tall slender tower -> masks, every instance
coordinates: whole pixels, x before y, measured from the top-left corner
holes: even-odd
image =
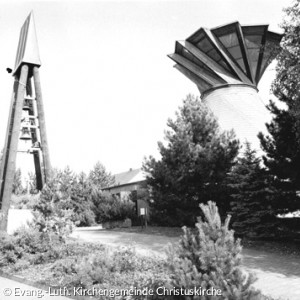
[[[175,67],[189,79],[196,84],[200,92],[201,97],[217,118],[221,128],[227,130],[234,129],[241,142],[248,140],[257,150],[259,147],[258,132],[264,130],[268,112],[258,94],[257,86],[267,67],[278,53],[282,35],[268,31],[268,25],[241,26],[238,21],[227,25],[211,29],[201,28],[184,41],[176,41],[175,50],[169,57],[176,62]]]
[[[37,184],[37,188],[41,190],[43,185],[49,177],[50,173],[50,164],[48,144],[46,132],[45,119],[39,72],[39,67],[41,66],[36,35],[33,13],[31,12],[25,21],[21,29],[14,70],[13,71],[14,80],[13,91],[10,108],[3,154],[0,167],[0,231],[7,231],[7,221],[10,204],[13,183],[16,165],[16,158],[18,150],[19,141],[27,144],[27,148],[25,152],[33,156]]]

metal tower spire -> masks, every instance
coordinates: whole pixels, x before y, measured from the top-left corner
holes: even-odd
[[[16,57],[15,66],[13,74],[17,73],[20,69],[20,68],[23,63],[32,64],[39,67],[41,64],[38,47],[34,18],[32,10],[26,19],[21,29]]]

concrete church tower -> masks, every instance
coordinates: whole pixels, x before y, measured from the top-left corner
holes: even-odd
[[[22,152],[32,156],[35,169],[36,181],[37,190],[41,190],[44,184],[49,180],[51,169],[47,136],[46,131],[45,116],[41,85],[39,73],[39,69],[41,65],[34,21],[33,13],[31,12],[25,21],[21,29],[20,33],[15,65],[13,72],[14,81],[11,102],[8,119],[6,135],[4,145],[3,156],[0,165],[0,231],[6,231],[8,224],[8,213],[9,213],[16,163],[17,153]],[[26,146],[26,150],[20,150],[18,146],[21,142]]]
[[[238,21],[227,25],[211,29],[201,28],[184,41],[176,41],[175,50],[169,57],[176,62],[176,68],[197,85],[202,99],[212,111],[217,118],[222,129],[229,130],[233,128],[241,142],[248,140],[254,148],[259,149],[259,141],[257,137],[258,132],[264,130],[268,112],[258,94],[257,86],[263,74],[267,67],[277,54],[282,35],[268,31],[268,25],[241,26]]]

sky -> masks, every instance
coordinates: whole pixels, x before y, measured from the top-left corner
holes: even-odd
[[[269,24],[269,30],[281,32],[279,25],[283,16],[282,8],[290,5],[292,1],[250,0],[240,0],[154,1],[4,1],[0,0],[0,80],[1,84],[0,111],[0,147],[3,147],[14,78],[5,71],[7,67],[13,68],[18,42],[20,29],[29,13],[33,9],[42,66],[40,72],[51,161],[53,167],[63,168],[67,165],[76,172],[84,171],[88,172],[98,160],[113,174],[141,167],[144,157],[152,156],[159,158],[157,142],[163,140],[168,118],[174,118],[175,113],[187,94],[199,95],[199,91],[194,84],[173,68],[174,63],[166,56],[174,51],[175,41],[185,39],[201,27],[214,27],[238,20],[242,25]],[[274,78],[274,64],[271,63],[258,87],[263,102],[267,103],[271,96],[269,91],[271,83]],[[31,156],[18,158],[18,165],[26,169],[29,161],[33,164]]]

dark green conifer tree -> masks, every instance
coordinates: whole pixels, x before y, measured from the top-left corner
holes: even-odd
[[[282,197],[282,205],[288,212],[300,208],[300,197],[296,195],[300,190],[300,79],[300,0],[295,0],[291,6],[285,9],[285,17],[282,26],[284,32],[284,36],[281,44],[282,48],[278,58],[278,63],[276,69],[276,77],[272,87],[272,91],[277,98],[286,108],[280,108],[272,101],[268,107],[273,114],[273,120],[267,126],[269,136],[259,135],[261,142],[262,148],[266,153],[264,160],[265,165],[276,180],[276,186]]]
[[[231,200],[230,204],[231,208],[232,222],[232,226],[238,236],[245,237],[269,238],[278,236],[278,224],[276,216],[278,211],[278,203],[281,199],[273,185],[273,180],[272,178],[261,165],[261,159],[256,156],[256,151],[251,149],[250,144],[246,143],[243,155],[238,158],[238,162],[233,168],[228,177],[228,184]]]
[[[194,225],[196,218],[200,213],[199,207],[199,203],[205,203],[208,199],[216,201],[222,212],[226,211],[227,207],[227,202],[226,193],[224,189],[224,179],[234,163],[239,148],[239,144],[235,137],[233,132],[221,132],[216,120],[207,107],[196,97],[189,95],[184,101],[183,105],[176,114],[175,120],[169,119],[167,124],[170,129],[165,133],[166,145],[160,142],[158,144],[161,157],[160,161],[152,157],[145,160],[144,169],[148,175],[147,182],[150,187],[153,201],[153,208],[152,219],[163,225],[179,226],[186,225]]]

